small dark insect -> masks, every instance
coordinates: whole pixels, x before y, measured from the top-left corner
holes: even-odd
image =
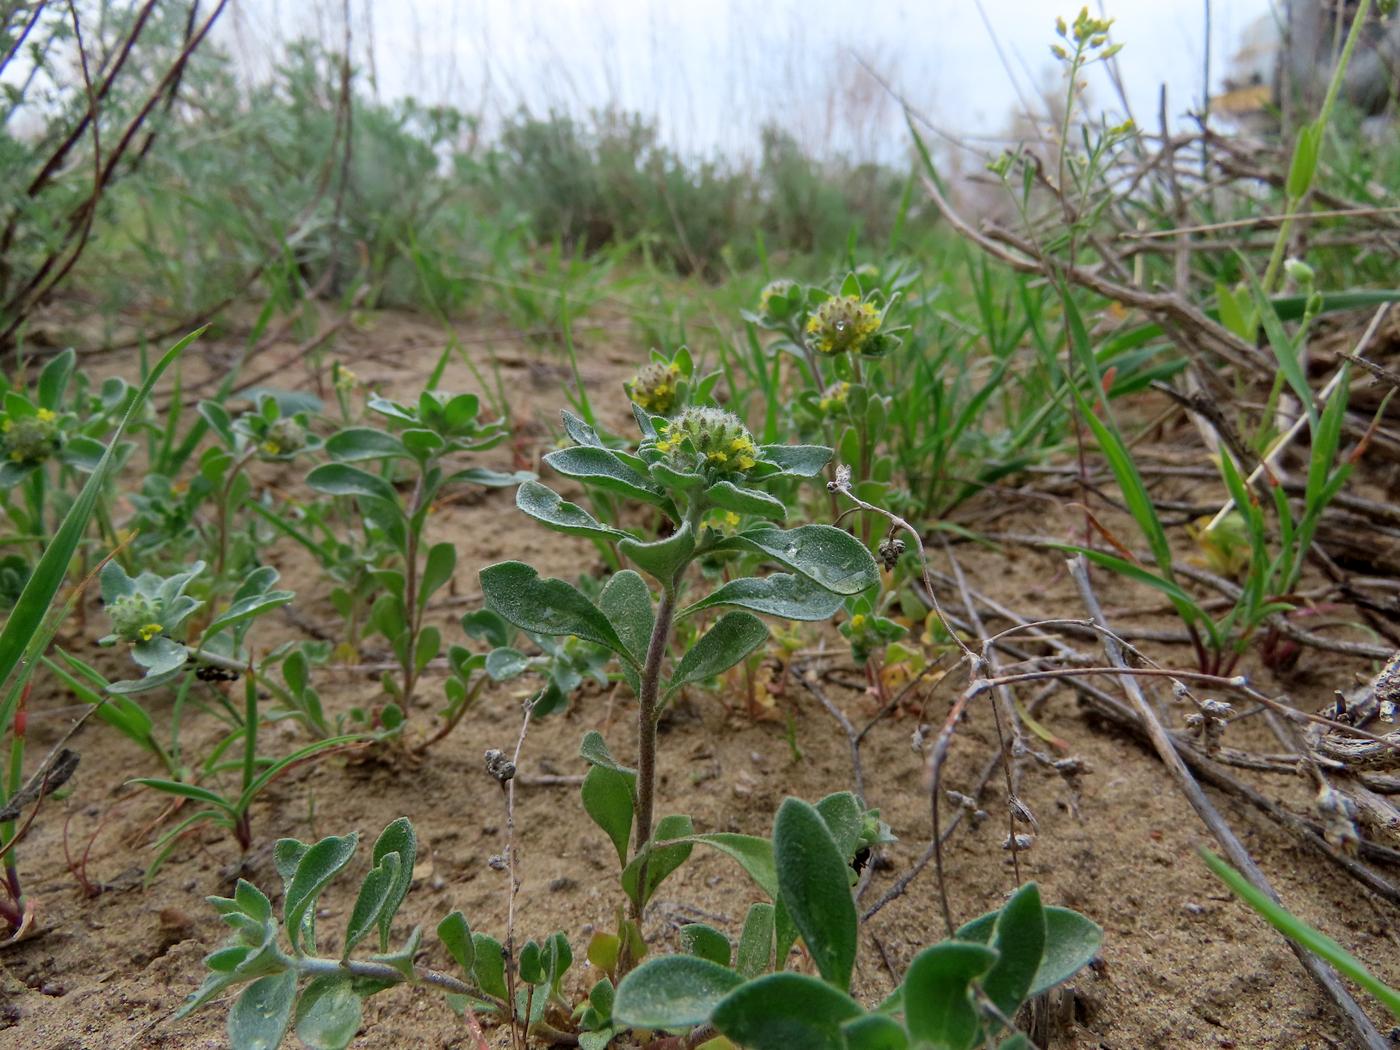
[[[196,671],[196,678],[205,682],[228,682],[237,681],[240,676],[239,672],[212,665],[206,664],[198,667]]]
[[[857,875],[861,874],[871,858],[871,849],[868,847],[861,847],[855,854],[851,862],[851,866]]]

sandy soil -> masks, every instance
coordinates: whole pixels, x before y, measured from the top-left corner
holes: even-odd
[[[1281,940],[1224,890],[1194,855],[1207,835],[1161,765],[1139,745],[1084,714],[1068,687],[1046,698],[1039,719],[1090,767],[1077,799],[1060,777],[1027,763],[1018,793],[1039,820],[1039,835],[1020,863],[1048,901],[1079,909],[1105,927],[1102,959],[1074,980],[1072,1009],[1053,1046],[1118,1050],[1152,1047],[1318,1048],[1348,1046],[1349,1036]],[[221,941],[224,929],[202,897],[229,891],[239,860],[235,843],[211,832],[187,839],[145,890],[141,878],[165,812],[160,798],[125,785],[129,777],[156,772],[134,746],[94,721],[75,738],[83,759],[71,796],[47,806],[20,851],[26,886],[42,907],[38,935],[0,951],[0,1047],[60,1050],[223,1047],[224,1008],[213,1006],[177,1023],[169,1015],[204,976],[199,960]],[[505,813],[500,791],[481,768],[484,748],[512,746],[519,729],[519,694],[489,692],[455,733],[420,764],[338,756],[303,767],[276,783],[253,808],[254,847],[244,873],[269,891],[278,885],[269,854],[274,839],[359,831],[363,842],[400,814],[412,817],[422,842],[414,887],[399,915],[396,937],[459,907],[477,930],[503,932],[507,879],[487,863],[502,848]],[[795,727],[796,756],[782,721],[754,721],[736,692],[694,692],[678,704],[663,728],[660,813],[688,811],[699,829],[767,833],[777,804],[788,794],[814,799],[853,783],[847,744],[836,723],[806,690],[792,685],[780,701]],[[606,925],[620,900],[611,847],[583,814],[574,787],[521,784],[517,817],[523,875],[518,937],[567,932],[579,959],[592,925]],[[1366,896],[1317,855],[1230,798],[1212,796],[1291,906],[1361,956],[1384,978],[1400,980],[1394,908]],[[863,899],[872,903],[923,852],[929,833],[927,789],[910,737],[921,720],[940,725],[963,680],[949,676],[927,699],[922,713],[886,719],[873,730],[862,753],[868,796],[899,836]],[[433,518],[433,537],[458,543],[457,598],[471,600],[479,566],[507,557],[528,558],[549,575],[601,571],[592,548],[546,532],[515,512],[509,491],[444,506]],[[981,801],[990,818],[959,830],[945,850],[949,897],[959,921],[995,907],[1013,886],[1002,779],[994,776]],[[649,941],[674,947],[676,924],[698,918],[736,933],[754,889],[732,861],[699,850],[663,887],[645,925]],[[868,1000],[883,994],[917,951],[943,934],[932,870],[865,925],[857,989]],[[1031,616],[1082,615],[1058,556],[963,545],[957,555],[973,584]],[[410,317],[383,316],[340,337],[334,354],[386,391],[406,391],[442,350],[442,332]],[[621,758],[632,751],[631,701],[591,689],[566,714],[535,724],[524,746],[523,777],[583,772],[576,745],[586,729],[601,728]],[[466,1029],[439,997],[425,989],[398,988],[371,998],[355,1048],[467,1048]],[[562,402],[567,373],[519,346],[501,345],[501,367],[526,439],[497,458],[534,457],[550,443],[549,420]],[[957,739],[944,782],[967,793],[998,743],[989,708],[974,705]],[[1360,661],[1306,659],[1297,678],[1268,684],[1310,710],[1366,669]],[[291,548],[279,548],[269,557],[298,595],[298,622],[331,622],[325,586]],[[635,359],[615,338],[584,348],[584,379],[596,404],[605,405]],[[71,697],[45,685],[35,692],[32,755],[59,736],[72,718]],[[316,683],[332,711],[379,699],[372,676],[326,670]],[[1000,517],[998,528],[1064,535],[1074,524],[1068,512],[1029,502]],[[874,709],[838,658],[820,687],[859,723]],[[329,930],[345,918],[356,882],[344,877],[323,901]],[[1149,595],[1103,580],[1101,597],[1116,610],[1155,604]],[[92,844],[85,875],[102,892],[87,900],[65,861],[65,837],[74,856]],[[1301,798],[1292,778],[1254,779],[1269,798]],[[290,361],[278,379],[283,387],[307,381],[304,366]],[[464,604],[437,610],[450,639]],[[300,629],[285,617],[264,630],[294,638]],[[598,975],[579,962],[573,983],[586,989]],[[216,373],[222,360],[215,343],[199,366]],[[148,704],[159,726],[170,701],[156,696]],[[454,363],[448,382],[470,387],[467,370]],[[432,945],[425,961],[446,967],[446,953]],[[1171,626],[1170,620],[1138,617],[1137,627]],[[1187,653],[1160,648],[1163,658],[1182,663]],[[365,870],[367,845],[351,871]],[[609,408],[620,430],[626,414]]]

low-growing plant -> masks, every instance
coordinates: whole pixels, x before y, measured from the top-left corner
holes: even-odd
[[[25,703],[34,669],[39,665],[63,619],[80,603],[83,587],[74,588],[57,617],[50,613],[117,461],[123,436],[146,401],[159,378],[203,329],[179,341],[160,358],[130,401],[80,491],[48,541],[0,631],[0,730],[10,734],[9,760],[4,777],[0,779],[0,807],[11,809],[21,802],[27,726]],[[20,828],[15,815],[0,822],[0,855],[4,862],[3,898],[0,902],[0,918],[16,936],[34,920],[31,906],[23,892],[19,873],[17,844],[33,818]],[[30,804],[41,804],[48,775],[44,771]]]
[[[617,659],[621,676],[637,698],[637,769],[627,769],[613,759],[600,739],[585,739],[585,756],[593,767],[583,785],[585,808],[602,824],[616,847],[634,925],[659,882],[684,858],[674,847],[663,853],[652,848],[653,836],[676,839],[691,832],[689,816],[654,817],[657,770],[657,723],[668,701],[683,687],[718,676],[766,642],[769,633],[759,614],[786,620],[829,620],[846,597],[866,590],[879,580],[874,560],[861,542],[836,527],[814,523],[786,531],[769,523],[786,519],[789,508],[760,487],[771,481],[818,476],[832,456],[829,447],[757,444],[737,416],[714,407],[692,405],[669,419],[633,406],[642,441],[635,453],[608,448],[590,426],[567,412],[562,419],[573,445],[547,454],[544,461],[557,473],[662,511],[673,527],[662,539],[643,539],[614,523],[605,523],[537,481],[526,481],[516,493],[519,509],[553,530],[614,543],[620,556],[651,577],[659,593],[634,568],[614,571],[595,602],[564,580],[544,579],[528,564],[504,561],[479,573],[487,607],[522,629],[541,635],[570,635],[607,648]],[[699,573],[691,571],[699,559],[721,554],[733,560],[734,573],[708,593],[684,602]],[[729,608],[673,662],[670,647],[677,622],[720,608]],[[707,524],[714,510],[739,518],[732,533]],[[764,562],[785,571],[758,575]],[[620,930],[624,949],[636,940]]]
[[[513,485],[532,474],[504,474],[477,466],[453,469],[449,458],[458,453],[483,451],[499,444],[509,435],[505,424],[481,420],[479,399],[473,394],[452,395],[428,390],[411,406],[372,394],[368,408],[384,420],[384,427],[346,427],[330,437],[325,446],[333,461],[314,468],[306,482],[321,493],[354,498],[370,548],[388,555],[369,572],[381,591],[369,610],[368,627],[387,641],[399,668],[396,676],[387,672],[380,679],[391,700],[378,714],[379,722],[390,731],[400,728],[414,698],[422,671],[440,654],[442,643],[440,629],[423,621],[429,599],[451,580],[456,566],[456,547],[450,542],[425,543],[428,516],[446,487],[466,483],[489,486]],[[379,463],[378,473],[362,469],[357,463]],[[400,483],[409,485],[407,496],[401,492]]]
[[[1096,956],[1103,934],[1098,926],[1072,910],[1044,907],[1035,883],[1022,885],[1003,907],[961,926],[954,937],[917,953],[898,987],[874,1009],[868,1009],[850,995],[859,939],[859,920],[850,887],[855,877],[852,863],[863,849],[888,837],[876,814],[864,812],[854,795],[841,792],[813,805],[790,797],[778,808],[771,839],[725,834],[693,837],[735,858],[772,902],[752,905],[737,944],[708,926],[682,928],[683,954],[649,959],[621,980],[611,1012],[615,1025],[683,1033],[706,1025],[751,1050],[910,1050],[929,1047],[951,1050],[988,1046],[1020,1050],[1031,1045],[1013,1021],[1023,1004],[1071,977]],[[787,970],[789,949],[800,936],[817,976]]]

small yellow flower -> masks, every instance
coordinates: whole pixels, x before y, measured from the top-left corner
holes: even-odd
[[[162,625],[158,623],[148,623],[139,629],[139,634],[141,641],[148,642],[162,633],[163,629]]]
[[[859,630],[865,625],[866,617],[864,614],[855,614],[850,621],[851,630]]]
[[[676,408],[677,381],[680,376],[680,369],[676,364],[653,361],[639,371],[633,379],[624,385],[625,392],[641,408],[654,414],[667,415]]]
[[[334,383],[336,388],[342,391],[351,391],[359,382],[359,378],[356,373],[342,365],[337,365]]]
[[[56,415],[53,411],[46,408],[39,408],[37,411],[37,417],[40,421],[47,422],[52,422],[56,419]]]
[[[274,441],[266,440],[260,446],[260,450],[269,455],[274,456],[279,454],[280,450],[279,446]]]
[[[730,526],[737,526],[740,522],[740,516],[736,513],[728,510],[724,515],[724,523]]]
[[[713,451],[708,454],[708,461],[719,464],[723,464],[727,462],[728,458],[727,454],[721,451]]]
[[[830,297],[822,302],[808,320],[806,330],[811,346],[821,354],[834,355],[850,351],[858,352],[864,349],[879,329],[881,321],[879,312],[873,303],[861,301],[856,295]]]

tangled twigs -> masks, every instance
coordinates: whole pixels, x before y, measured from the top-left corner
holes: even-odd
[[[1232,863],[1255,886],[1275,900],[1277,896],[1245,848],[1209,800],[1177,751],[1176,746],[1133,676],[1124,676],[1124,687],[1162,762],[1171,773],[1194,810],[1212,833]],[[1289,945],[1312,977],[1351,1025],[1360,1043],[1370,1050],[1381,1050],[1388,1045],[1344,986],[1331,965],[1290,939]],[[1098,600],[1088,576],[1087,562],[1078,555],[1068,563],[1086,608],[1098,624],[1108,630]],[[1105,633],[1103,647],[1111,664],[1126,667],[1122,645],[1110,634]]]

